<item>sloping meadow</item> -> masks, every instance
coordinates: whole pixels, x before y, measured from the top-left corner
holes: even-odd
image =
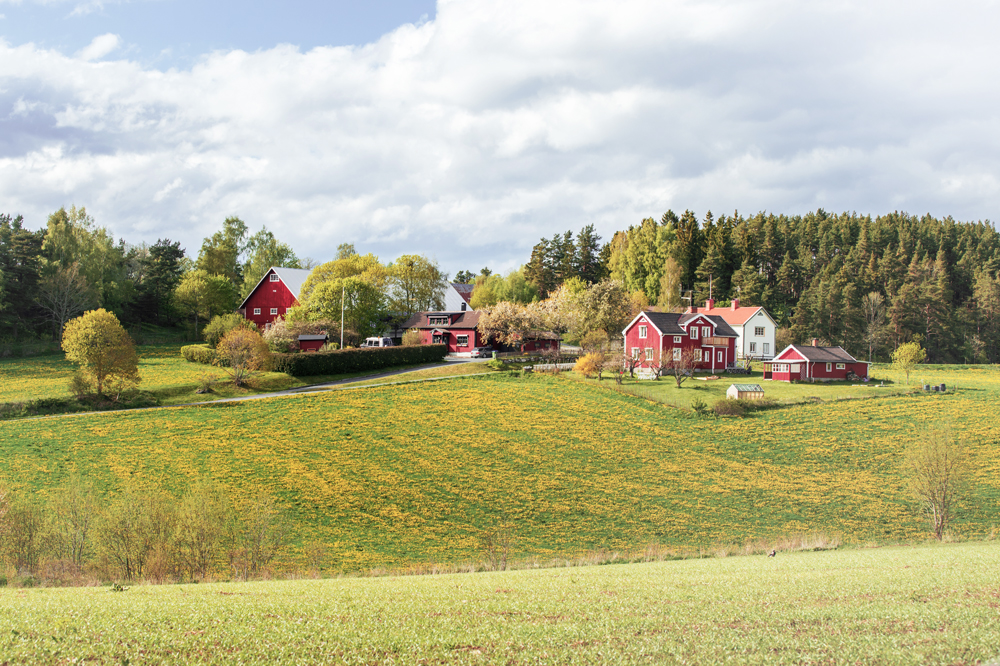
[[[110,498],[126,484],[156,486],[179,495],[195,477],[212,478],[238,501],[262,490],[276,496],[294,521],[295,547],[285,556],[285,565],[298,565],[304,543],[326,544],[324,569],[347,571],[481,560],[483,531],[502,523],[512,524],[515,556],[564,557],[593,551],[640,548],[653,542],[667,548],[706,547],[816,532],[853,542],[924,539],[928,528],[906,491],[899,471],[900,451],[923,427],[946,423],[967,443],[977,473],[959,509],[954,532],[967,537],[988,536],[1000,513],[1000,454],[995,446],[1000,427],[990,415],[996,397],[997,371],[985,370],[976,390],[803,405],[763,412],[744,419],[703,418],[600,387],[549,377],[499,375],[215,405],[7,422],[0,425],[0,481],[16,491],[33,490],[41,498],[76,470],[95,480],[98,490]]]

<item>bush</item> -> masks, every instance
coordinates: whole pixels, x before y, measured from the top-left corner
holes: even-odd
[[[232,330],[238,327],[242,327],[258,333],[258,328],[255,323],[236,313],[215,316],[203,330],[203,335],[206,341],[211,348],[216,348],[223,337]]]
[[[447,345],[441,344],[376,348],[365,348],[295,354],[273,354],[274,370],[296,377],[323,375],[332,375],[371,370],[375,370],[394,366],[436,362],[442,361],[447,354]]]
[[[486,365],[493,370],[500,371],[508,369],[508,365],[500,359],[494,359],[487,362]]]
[[[697,414],[701,416],[707,415],[711,411],[704,400],[700,398],[695,398],[691,403],[691,407],[693,411]]]
[[[724,398],[716,402],[712,409],[717,416],[743,416],[746,411],[740,400],[735,400]]]
[[[574,370],[589,378],[596,375],[600,381],[604,370],[605,360],[605,356],[603,353],[595,352],[589,353],[579,358],[574,366]]]
[[[402,337],[402,344],[405,346],[414,346],[422,344],[423,339],[421,331],[415,328],[414,329],[410,329],[405,332]]]
[[[238,326],[229,331],[219,342],[216,351],[216,365],[225,369],[232,379],[235,386],[242,386],[258,373],[270,370],[272,363],[271,354],[267,344],[257,332],[243,327]]]
[[[189,345],[181,347],[181,353],[185,360],[189,362],[200,363],[210,365],[215,364],[216,358],[216,350],[205,343],[200,345]]]

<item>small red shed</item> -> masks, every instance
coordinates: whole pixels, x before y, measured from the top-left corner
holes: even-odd
[[[300,351],[317,351],[330,340],[327,334],[322,334],[312,335],[304,334],[298,336],[298,342]]]
[[[259,328],[263,329],[277,318],[286,314],[289,308],[297,304],[297,298],[302,286],[312,271],[311,270],[275,267],[271,267],[241,304],[239,309],[246,319],[254,322]]]
[[[851,373],[859,378],[864,379],[868,377],[868,363],[856,359],[839,346],[833,347],[819,346],[817,340],[813,339],[812,345],[790,345],[771,360],[764,363],[763,378],[781,381],[823,381],[846,380]]]

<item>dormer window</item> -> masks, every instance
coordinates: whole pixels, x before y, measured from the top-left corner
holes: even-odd
[[[280,281],[280,280],[279,276],[275,273],[271,273],[269,278],[270,282],[276,282]]]
[[[446,325],[450,324],[450,317],[446,315],[445,316],[436,315],[432,316],[428,316],[428,324],[433,326],[434,325]]]

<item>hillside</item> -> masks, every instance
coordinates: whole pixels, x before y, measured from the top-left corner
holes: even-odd
[[[670,562],[455,575],[133,587],[116,595],[103,588],[0,590],[0,653],[12,663],[61,664],[73,659],[89,663],[226,664],[232,663],[415,664],[655,664],[670,663],[701,664],[982,664],[997,656],[1000,633],[996,613],[1000,544],[983,542],[912,548],[870,549]]]
[[[957,394],[889,397],[797,405],[741,419],[707,419],[590,384],[543,376],[525,378],[491,375],[424,384],[373,388],[236,403],[7,422],[0,429],[0,479],[17,490],[34,489],[41,498],[75,469],[96,480],[100,491],[112,494],[126,482],[157,485],[178,494],[197,474],[214,478],[238,498],[266,488],[284,502],[296,522],[297,544],[318,541],[329,545],[327,568],[347,571],[421,563],[479,560],[481,530],[506,519],[514,521],[518,554],[550,557],[657,543],[665,547],[705,546],[818,531],[851,541],[923,539],[927,532],[898,475],[899,452],[919,426],[948,421],[965,439],[978,471],[973,490],[960,509],[954,529],[963,536],[985,536],[998,521],[1000,453],[995,446],[1000,426],[987,417],[996,401],[1000,374],[992,368],[962,371],[971,379]]]

